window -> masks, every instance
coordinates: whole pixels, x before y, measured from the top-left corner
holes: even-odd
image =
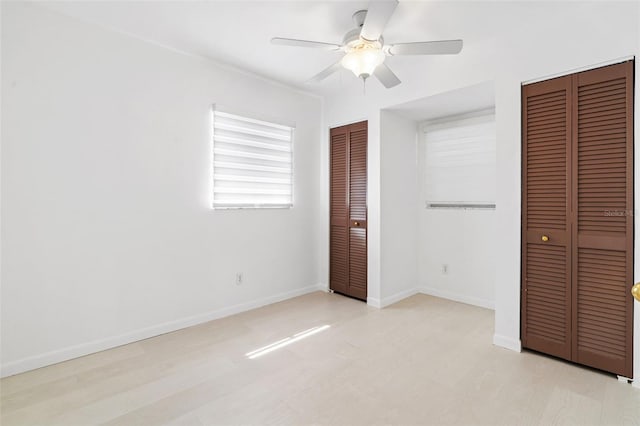
[[[293,178],[293,134],[294,128],[253,119],[214,110],[213,115],[213,208],[292,208]]]
[[[495,115],[486,112],[481,115],[423,125],[425,160],[425,194],[427,207],[495,208],[496,190],[496,156]]]

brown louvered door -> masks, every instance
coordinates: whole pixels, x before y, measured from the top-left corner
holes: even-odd
[[[348,218],[349,214],[348,195],[348,131],[346,127],[331,129],[330,140],[330,258],[330,288],[336,292],[347,293],[349,281],[349,264],[348,260],[349,252],[348,248],[349,244],[348,240],[349,235]]]
[[[573,259],[573,288],[574,324],[573,357],[577,362],[632,378],[632,355],[633,301],[630,291],[633,279],[633,61],[576,74],[573,79],[574,106],[573,111],[574,132],[573,137],[573,198],[577,200],[576,220],[574,224]]]
[[[330,165],[330,289],[337,292],[364,300],[367,296],[367,171],[366,167],[367,137],[367,121],[331,129],[330,135],[331,155]]]
[[[567,359],[571,358],[571,266],[570,169],[571,147],[570,139],[571,89],[571,77],[563,77],[523,87],[523,171],[522,280],[522,343],[526,347]]]
[[[633,276],[633,61],[529,85],[523,87],[523,133],[522,338],[523,346],[627,377],[632,377],[633,300],[630,294]]]

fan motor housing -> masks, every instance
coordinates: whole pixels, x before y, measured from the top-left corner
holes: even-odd
[[[343,39],[343,46],[354,47],[362,43],[362,40],[360,36],[361,30],[360,26],[346,33]],[[382,36],[377,40],[382,47],[384,44],[384,40]],[[369,42],[371,41],[366,41]]]
[[[366,18],[367,10],[357,10],[352,16],[352,18],[354,22],[358,28],[362,27]]]

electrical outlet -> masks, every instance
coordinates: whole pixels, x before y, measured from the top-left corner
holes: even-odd
[[[442,274],[448,274],[449,270],[449,268],[448,264],[442,264],[442,269],[441,267]]]
[[[236,285],[241,285],[243,282],[243,274],[241,272],[237,272],[239,273],[236,273]]]

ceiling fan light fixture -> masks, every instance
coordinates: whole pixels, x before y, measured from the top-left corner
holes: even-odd
[[[380,46],[363,43],[348,51],[341,61],[342,66],[347,69],[352,71],[357,77],[364,79],[370,77],[378,66],[384,62],[385,58],[385,54]]]
[[[366,81],[372,74],[387,90],[396,86],[402,82],[389,67],[384,63],[386,56],[407,55],[439,55],[460,53],[463,46],[463,40],[444,40],[401,43],[386,45],[383,35],[386,26],[399,3],[399,0],[370,0],[367,9],[359,10],[354,13],[352,18],[357,26],[345,34],[341,44],[286,38],[276,37],[271,40],[272,44],[301,47],[345,52],[344,56],[308,80],[309,83],[317,83],[343,68],[350,70],[358,77]]]

